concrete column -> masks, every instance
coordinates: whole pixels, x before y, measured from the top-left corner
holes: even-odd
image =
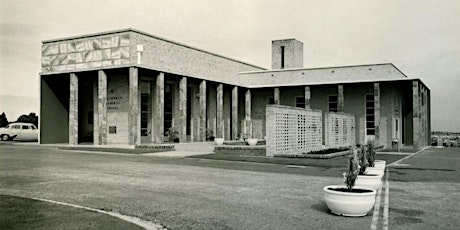
[[[431,145],[431,109],[430,92],[431,91],[427,90],[427,102],[426,100],[427,108],[427,136],[427,145]]]
[[[134,67],[130,67],[129,72],[129,115],[128,119],[129,125],[129,140],[128,144],[133,145],[140,144],[140,113],[139,84],[138,69]]]
[[[98,124],[99,124],[98,105],[98,81],[99,83],[98,76],[95,81],[93,83],[93,145],[100,145],[99,138],[99,128]]]
[[[374,83],[374,110],[375,128],[375,145],[378,146],[380,145],[380,102],[380,90],[379,83]]]
[[[207,120],[206,115],[206,106],[207,102],[206,95],[206,82],[207,81],[203,80],[200,82],[199,89],[200,111],[200,129],[199,127],[200,133],[200,141],[205,141],[206,139],[206,124]]]
[[[244,130],[244,134],[248,135],[247,138],[252,138],[252,127],[251,108],[251,92],[248,88],[245,94],[245,119]]]
[[[153,143],[160,144],[164,142],[164,73],[160,72],[156,78],[156,80],[154,90],[154,100],[152,112],[153,112],[152,121],[153,126],[152,135]]]
[[[416,150],[420,149],[420,141],[419,137],[420,133],[420,113],[419,92],[419,84],[417,80],[414,80],[412,83],[413,103],[413,145]]]
[[[78,78],[76,74],[71,72],[70,77],[70,89],[69,110],[69,144],[72,145],[77,145],[78,143]]]
[[[280,92],[279,88],[274,88],[274,104],[279,105],[280,105]]]
[[[235,140],[238,136],[238,87],[236,86],[234,86],[232,90],[232,105],[231,109],[232,113],[231,117],[232,123],[232,129],[231,127],[232,133],[232,139]]]
[[[186,142],[187,119],[187,77],[183,77],[180,79],[179,86],[179,115],[180,123],[179,121],[180,126],[178,130],[179,134],[180,142]]]
[[[338,112],[343,112],[344,110],[344,90],[343,85],[339,84],[341,85],[338,85],[338,104],[337,106]]]
[[[107,88],[107,77],[106,73],[102,70],[98,70],[98,81],[97,85],[98,91],[97,89],[98,94],[97,99],[98,97],[97,104],[97,124],[95,120],[94,127],[98,126],[98,134],[96,138],[97,138],[97,144],[104,145],[108,144],[107,143]]]
[[[311,107],[310,103],[311,95],[310,87],[309,86],[305,86],[305,96],[304,94],[305,102],[305,107],[306,109],[310,109]]]
[[[217,87],[217,94],[216,98],[217,98],[216,118],[217,121],[215,122],[217,123],[216,128],[216,138],[223,138],[224,136],[224,116],[223,112],[224,106],[224,99],[223,84],[219,84]]]
[[[424,103],[423,102],[422,108],[423,114],[422,112],[423,136],[423,146],[426,146],[428,142],[427,137],[428,137],[427,130],[427,115],[426,117],[427,112],[427,108],[426,97],[427,91],[425,87],[421,87],[423,88],[422,95],[423,99],[422,99]]]

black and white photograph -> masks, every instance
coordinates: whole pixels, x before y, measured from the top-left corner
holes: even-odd
[[[195,229],[337,229],[406,230],[457,229],[460,224],[460,40],[460,2],[455,0],[352,0],[348,1],[280,0],[106,0],[102,1],[80,0],[0,0],[0,229],[108,229],[150,229],[154,230]]]

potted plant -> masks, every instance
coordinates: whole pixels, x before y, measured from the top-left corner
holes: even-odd
[[[250,136],[249,138],[245,138],[247,144],[251,146],[256,146],[258,142],[258,139],[254,138],[253,139],[252,133],[250,134],[251,135],[247,134],[244,136]]]
[[[383,175],[384,173],[385,165],[385,161],[376,161],[375,158],[376,151],[375,150],[375,145],[374,141],[369,141],[368,144],[368,162],[369,164],[365,172],[367,174],[379,174]]]
[[[214,141],[216,144],[217,145],[223,145],[224,141],[224,138],[222,137],[218,138],[215,138]]]
[[[355,184],[359,171],[359,165],[357,151],[354,146],[351,149],[352,154],[349,159],[348,164],[348,169],[345,175],[346,179],[345,182],[346,186],[340,185],[331,185],[323,187],[324,198],[328,207],[334,214],[346,216],[365,216],[371,210],[375,203],[376,191],[370,188],[355,186]]]
[[[359,172],[355,183],[356,183],[357,186],[361,186],[371,188],[375,190],[377,190],[381,187],[382,183],[382,178],[383,174],[379,173],[366,173],[366,171],[368,164],[368,146],[364,145],[362,147],[361,145],[361,150],[358,154],[359,164]]]
[[[167,130],[166,135],[167,137],[169,142],[171,142],[178,143],[179,141],[179,134],[177,130],[176,131],[174,127],[171,127]]]

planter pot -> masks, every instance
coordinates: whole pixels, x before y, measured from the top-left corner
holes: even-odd
[[[374,163],[374,167],[377,168],[381,168],[385,169],[386,165],[386,161],[382,160],[375,160]]]
[[[376,174],[368,174],[366,175],[358,175],[358,176],[355,182],[355,186],[359,187],[363,187],[372,189],[376,191],[380,188],[382,184],[382,180],[383,174],[380,175]],[[345,173],[343,173],[343,176],[345,182],[346,180]]]
[[[215,138],[214,141],[216,144],[217,145],[223,145],[224,141],[224,138]]]
[[[357,192],[350,192],[345,190],[347,190],[346,186],[340,185],[330,185],[323,188],[324,196],[327,205],[331,212],[338,215],[349,216],[364,216],[374,207],[375,201],[376,191],[368,188],[356,186],[352,188]]]
[[[256,146],[258,142],[258,139],[248,139],[246,140],[249,145],[252,146]]]
[[[365,173],[366,174],[371,174],[384,175],[384,168],[368,167],[367,166]]]

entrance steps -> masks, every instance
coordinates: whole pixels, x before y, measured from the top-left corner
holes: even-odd
[[[157,156],[172,157],[176,157],[180,158],[197,155],[213,154],[215,145],[214,142],[197,142],[193,143],[174,143],[174,151],[164,152],[155,153],[149,154],[145,154],[148,155]]]

